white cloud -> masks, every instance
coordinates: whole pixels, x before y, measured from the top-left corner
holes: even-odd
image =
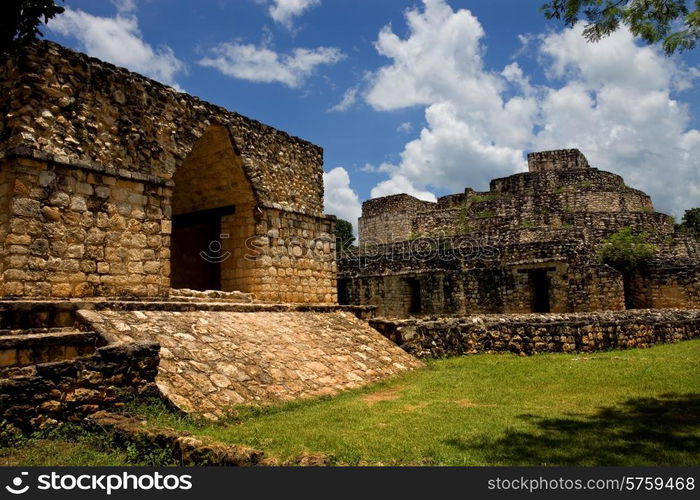
[[[355,86],[357,87],[352,87],[345,92],[340,102],[330,108],[330,111],[341,112],[346,111],[352,107],[356,103],[359,91],[359,87]]]
[[[66,7],[66,11],[49,22],[49,28],[59,34],[77,39],[82,49],[90,55],[143,74],[170,85],[176,86],[176,75],[185,71],[185,66],[175,55],[172,49],[165,45],[154,48],[144,41],[138,25],[138,20],[135,16],[118,14],[114,17],[100,17]],[[131,2],[122,2],[126,7],[133,8]]]
[[[426,124],[417,137],[406,144],[397,164],[379,167],[389,176],[372,190],[372,196],[406,192],[429,200],[431,188],[456,192],[467,186],[485,190],[489,179],[525,170],[525,151],[579,147],[595,167],[624,175],[629,184],[648,192],[660,209],[677,214],[700,200],[700,177],[693,162],[700,154],[700,132],[688,129],[689,120],[686,106],[674,98],[673,93],[689,87],[699,71],[686,68],[676,59],[665,58],[656,48],[637,46],[628,31],[620,30],[597,44],[589,44],[581,35],[581,27],[525,39],[530,50],[535,50],[548,78],[548,84],[535,87],[517,61],[496,72],[484,67],[484,29],[468,10],[455,11],[443,0],[423,0],[424,8],[407,11],[408,36],[403,40],[388,26],[380,31],[376,45],[377,50],[391,61],[373,74],[365,99],[375,110],[393,110],[417,106],[424,107]]]
[[[111,0],[111,3],[116,7],[117,11],[121,14],[127,14],[135,12],[137,8],[136,0]]]
[[[341,167],[337,167],[323,175],[325,191],[325,211],[326,213],[335,215],[352,223],[356,234],[357,230],[358,219],[361,215],[361,204],[357,194],[350,186],[350,179],[347,171]]]
[[[400,132],[405,133],[407,134],[412,132],[413,128],[413,126],[411,122],[403,122],[397,127],[397,131]]]
[[[688,129],[689,121],[687,106],[672,97],[676,81],[689,78],[688,71],[674,59],[667,58],[654,48],[637,46],[629,32],[622,30],[596,44],[585,43],[580,28],[547,35],[541,39],[540,52],[554,78],[566,78],[562,86],[546,88],[540,103],[543,127],[532,140],[535,150],[579,145],[594,166],[623,175],[629,185],[646,191],[662,210],[679,215],[686,208],[697,205],[700,194],[700,177],[697,173],[695,160],[700,154],[700,132]]]
[[[269,8],[268,11],[273,20],[278,23],[291,30],[293,27],[293,22],[294,18],[300,16],[305,11],[315,6],[320,5],[320,0],[272,0],[272,4]]]
[[[199,61],[200,65],[215,68],[225,75],[235,78],[258,82],[272,83],[277,82],[292,88],[297,88],[303,85],[307,78],[315,72],[318,66],[326,64],[334,64],[343,59],[344,55],[339,49],[331,47],[320,47],[313,49],[296,48],[290,54],[280,54],[265,46],[258,46],[250,44],[232,43],[222,43],[211,50],[213,56],[204,58]]]

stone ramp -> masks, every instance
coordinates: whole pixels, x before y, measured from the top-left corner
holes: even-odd
[[[98,311],[80,310],[79,318],[112,343],[157,342],[162,346],[157,385],[166,397],[182,410],[216,418],[232,405],[244,403],[262,403],[333,394],[346,389],[356,388],[420,366],[421,362],[406,353],[351,313],[339,311],[333,312],[288,311],[282,312],[171,311]]]

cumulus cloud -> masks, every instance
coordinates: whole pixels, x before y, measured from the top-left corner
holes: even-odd
[[[320,65],[334,64],[343,59],[344,55],[339,49],[331,47],[320,47],[312,49],[297,48],[288,54],[280,54],[266,46],[258,46],[250,44],[232,43],[225,42],[211,49],[211,56],[199,60],[200,65],[214,68],[226,75],[234,78],[258,82],[272,83],[277,82],[292,88],[297,88],[303,85],[308,77],[312,75]]]
[[[582,26],[527,38],[529,50],[535,50],[548,80],[545,85],[534,86],[517,60],[496,71],[484,67],[484,29],[468,9],[454,10],[443,0],[423,0],[423,8],[407,10],[408,36],[402,39],[388,26],[381,30],[375,45],[379,53],[390,59],[390,63],[374,72],[364,99],[378,112],[418,106],[424,108],[426,125],[416,138],[406,144],[397,164],[382,166],[389,176],[372,190],[372,196],[406,192],[428,200],[433,189],[456,191],[455,186],[485,189],[489,179],[525,170],[525,151],[573,147],[579,147],[595,167],[625,175],[629,183],[650,193],[660,209],[677,214],[700,199],[700,179],[693,161],[700,152],[700,132],[689,129],[688,109],[674,94],[692,84],[698,70],[684,67],[678,60],[665,58],[656,48],[638,46],[631,35],[623,29],[596,44],[587,43],[581,35]],[[658,183],[660,175],[667,181]]]
[[[580,146],[594,166],[623,175],[629,184],[650,193],[660,209],[679,215],[684,209],[696,205],[700,197],[700,180],[695,162],[700,152],[700,132],[688,128],[689,118],[687,106],[672,96],[677,81],[687,80],[688,71],[676,61],[665,57],[653,48],[636,46],[630,32],[620,31],[597,44],[588,44],[582,38],[579,28],[542,37],[540,51],[543,60],[548,61],[548,70],[553,78],[564,78],[564,84],[545,88],[540,103],[543,127],[532,139],[534,149],[548,149],[556,147]]]
[[[293,20],[312,7],[320,5],[320,0],[273,0],[268,10],[270,17],[276,22],[291,30],[293,27]]]
[[[102,17],[89,14],[81,10],[67,7],[64,13],[49,22],[49,28],[56,33],[78,40],[82,50],[90,55],[143,74],[170,85],[177,86],[176,75],[185,71],[185,65],[175,55],[170,47],[163,45],[156,48],[145,42],[139,28],[138,19],[130,13],[136,6],[131,0],[117,3],[120,12],[114,17]]]
[[[352,223],[356,235],[357,231],[358,219],[361,215],[361,205],[358,195],[350,186],[350,178],[348,172],[342,167],[337,167],[323,175],[325,191],[325,211],[326,213],[335,215]]]

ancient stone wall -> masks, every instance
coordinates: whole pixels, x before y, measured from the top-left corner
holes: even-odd
[[[629,300],[636,308],[669,308],[700,307],[700,268],[696,267],[679,265],[673,266],[669,263],[656,267],[646,267],[635,272],[628,287],[632,294]]]
[[[260,202],[298,212],[323,215],[322,149],[312,144],[139,75],[46,41],[38,41],[11,54],[0,67],[0,108],[3,118],[0,122],[1,151],[9,151],[17,148],[52,156],[58,162],[71,164],[84,163],[171,179],[198,140],[213,123],[228,128],[244,167]]]
[[[408,352],[420,358],[437,358],[485,352],[509,352],[527,355],[546,352],[589,352],[637,347],[648,347],[659,343],[680,341],[700,337],[700,310],[669,310],[650,310],[569,314],[536,315],[476,316],[457,318],[433,318],[401,320],[376,319],[369,321],[371,325]]]
[[[28,431],[63,421],[82,422],[85,417],[99,410],[110,409],[123,404],[125,398],[138,395],[157,395],[158,391],[154,383],[159,363],[159,345],[151,343],[116,345],[98,348],[94,355],[57,362],[25,367],[0,370],[0,419]]]
[[[48,42],[35,42],[11,55],[0,67],[0,112],[0,203],[9,209],[0,211],[0,259],[2,267],[1,296],[13,297],[166,296],[171,288],[209,289],[253,293],[259,300],[336,303],[334,217],[323,216],[322,150],[314,145],[119,68]]]
[[[542,294],[542,308],[552,312],[564,312],[624,309],[624,288],[621,273],[607,266],[599,265],[580,241],[553,237],[550,241],[518,242],[480,239],[465,237],[421,239],[376,247],[367,252],[347,255],[340,261],[340,279],[351,303],[376,305],[379,316],[400,317],[440,314],[459,315],[483,313],[518,313],[533,312],[536,294]],[[540,286],[535,283],[538,273],[543,281]]]
[[[363,203],[362,216],[359,220],[359,246],[373,245],[410,239],[412,232],[412,219],[417,212],[423,211],[435,205],[434,203],[422,201],[411,196],[402,194],[369,200]]]
[[[155,180],[137,180],[110,175],[97,169],[77,169],[24,158],[14,158],[0,163],[0,171],[13,179],[11,205],[5,214],[9,219],[9,229],[2,243],[3,279],[0,286],[2,296],[41,296],[68,297],[126,295],[142,296],[167,294],[169,287],[169,223],[162,218],[168,203],[168,189]]]
[[[255,283],[254,293],[259,300],[310,303],[337,303],[335,244],[335,219],[300,215],[275,209],[267,209],[256,216],[256,234],[261,236],[247,242],[247,259],[253,259],[252,282]]]
[[[528,167],[530,172],[538,172],[550,170],[558,170],[569,169],[574,170],[588,168],[589,165],[584,155],[577,149],[568,149],[564,150],[556,150],[552,151],[536,152],[528,154]]]

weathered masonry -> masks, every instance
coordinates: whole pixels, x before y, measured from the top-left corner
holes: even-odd
[[[118,407],[125,395],[159,395],[180,409],[215,419],[237,403],[257,404],[330,394],[358,387],[422,365],[363,321],[374,308],[341,308],[336,301],[335,217],[323,215],[323,153],[317,146],[130,72],[48,42],[34,42],[17,49],[0,61],[0,420],[28,429],[70,420],[78,422],[100,410]]]
[[[489,192],[476,192],[469,188],[458,194],[442,197],[434,204],[403,194],[365,201],[359,225],[360,252],[349,253],[340,258],[338,287],[340,303],[378,305],[378,314],[391,317],[517,313],[553,313],[622,310],[628,308],[700,308],[700,250],[697,240],[676,231],[672,217],[656,212],[647,194],[627,186],[620,176],[590,167],[584,155],[577,150],[561,150],[529,154],[529,172],[492,180]],[[658,251],[647,267],[624,279],[619,271],[598,262],[598,250],[606,237],[628,226],[635,233],[646,232]]]
[[[298,303],[336,303],[334,218],[323,214],[322,150],[317,146],[130,72],[48,42],[36,42],[9,55],[0,67],[0,297],[165,297],[171,288],[236,291],[254,294],[257,300]]]

